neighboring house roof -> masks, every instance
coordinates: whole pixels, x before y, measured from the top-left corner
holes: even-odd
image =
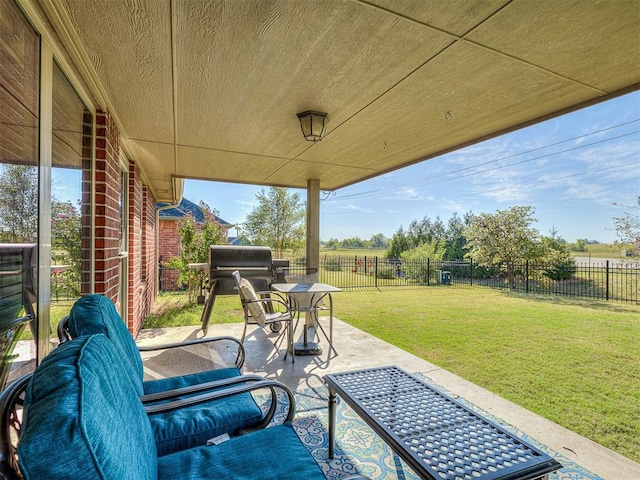
[[[183,198],[178,206],[170,209],[163,209],[158,212],[159,218],[165,220],[175,220],[183,218],[191,213],[196,222],[204,222],[204,214],[202,209],[196,204],[185,198]],[[216,215],[215,218],[220,224],[228,228],[232,227],[233,225]],[[170,204],[165,203],[157,203],[155,208],[161,208]]]
[[[242,237],[228,237],[228,242],[230,245],[234,245],[239,246],[244,245],[248,246],[252,244],[248,241],[244,241]]]

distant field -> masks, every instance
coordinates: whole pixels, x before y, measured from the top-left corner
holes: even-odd
[[[621,257],[622,250],[626,249],[624,245],[606,244],[590,244],[586,246],[586,252],[572,252],[573,256],[583,257],[600,258],[617,258]]]
[[[381,257],[385,255],[386,250],[372,249],[340,249],[334,250],[320,248],[320,257],[326,256],[333,257],[341,256],[339,257],[356,257],[354,256],[363,257],[368,256],[374,257],[376,256]]]
[[[572,256],[579,257],[606,258],[619,258],[624,247],[620,245],[604,244],[591,244],[586,247],[586,252],[571,252]],[[320,257],[326,256],[331,257],[339,256],[342,257],[376,257],[384,257],[386,250],[372,249],[339,249],[335,250],[320,248]]]

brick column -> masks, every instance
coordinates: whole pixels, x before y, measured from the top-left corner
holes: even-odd
[[[96,133],[95,194],[95,272],[94,289],[95,293],[103,294],[115,302],[119,300],[119,233],[122,225],[120,207],[121,171],[119,163],[119,140],[118,129],[107,113],[99,111],[96,115],[97,128]]]
[[[85,295],[91,293],[91,262],[92,236],[91,197],[93,178],[92,180],[93,115],[89,112],[85,111],[83,118],[82,158],[81,205],[81,239],[82,243],[81,250],[81,294]]]

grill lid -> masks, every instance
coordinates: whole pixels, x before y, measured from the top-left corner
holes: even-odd
[[[272,266],[272,255],[270,247],[258,246],[211,245],[209,262],[210,268],[210,281],[217,280],[214,294],[225,295],[237,294],[237,288],[232,275],[233,271],[238,270],[241,276],[250,281],[256,290],[263,291],[268,290],[273,275]]]

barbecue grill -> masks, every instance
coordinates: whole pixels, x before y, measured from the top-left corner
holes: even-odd
[[[249,281],[257,292],[269,291],[270,287],[277,275],[282,275],[282,270],[288,266],[288,260],[273,260],[270,247],[258,246],[211,245],[209,260],[209,281],[208,285],[209,295],[204,308],[202,318],[202,327],[206,336],[213,306],[217,295],[238,295],[237,285],[232,275],[233,271],[238,270],[241,276]],[[271,324],[272,331],[277,331],[279,325]]]

